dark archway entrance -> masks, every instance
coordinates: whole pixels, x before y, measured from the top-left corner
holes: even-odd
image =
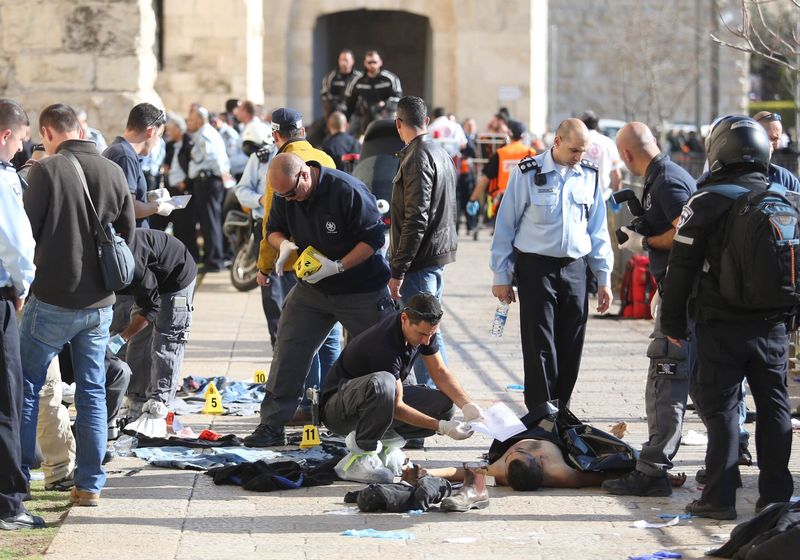
[[[384,63],[383,67],[397,74],[401,81],[404,95],[416,95],[428,100],[430,96],[430,69],[431,30],[429,18],[401,11],[371,10],[362,9],[328,14],[318,18],[313,32],[314,46],[312,94],[315,119],[322,116],[322,109],[319,97],[320,84],[325,74],[336,67],[338,54],[343,48],[350,48],[354,53],[357,69],[363,70],[364,53],[371,48],[379,52]]]

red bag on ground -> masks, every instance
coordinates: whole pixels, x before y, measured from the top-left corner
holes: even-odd
[[[649,268],[649,257],[645,255],[633,255],[627,263],[623,279],[620,296],[622,304],[619,314],[622,318],[645,319],[652,319],[650,308],[650,302],[657,288],[656,281]]]

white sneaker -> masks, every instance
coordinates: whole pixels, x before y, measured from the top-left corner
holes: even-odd
[[[334,468],[337,475],[343,480],[367,483],[393,483],[394,473],[383,465],[378,455],[382,449],[380,441],[376,450],[367,452],[359,448],[355,441],[355,432],[351,432],[346,439],[346,444],[349,452]]]

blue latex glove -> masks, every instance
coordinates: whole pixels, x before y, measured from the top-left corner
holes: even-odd
[[[480,208],[480,202],[476,200],[474,201],[468,201],[466,205],[466,211],[467,215],[472,216],[476,216]]]
[[[108,346],[109,350],[115,355],[117,354],[122,347],[126,342],[121,335],[120,333],[109,339]]]
[[[656,560],[667,559],[682,558],[682,554],[666,551],[659,551],[654,553],[641,556],[629,556],[629,560]]]

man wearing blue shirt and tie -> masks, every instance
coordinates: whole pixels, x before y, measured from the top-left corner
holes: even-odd
[[[558,128],[553,147],[539,156],[524,159],[511,173],[505,195],[498,211],[491,249],[491,267],[494,276],[492,294],[500,300],[512,304],[516,299],[512,286],[514,277],[518,288],[525,388],[525,404],[529,410],[548,400],[559,399],[564,405],[569,402],[579,369],[588,313],[585,258],[598,281],[598,313],[606,312],[611,302],[610,273],[613,267],[613,255],[606,224],[606,214],[596,166],[582,158],[589,141],[589,133],[582,121],[572,118],[562,122]]]

